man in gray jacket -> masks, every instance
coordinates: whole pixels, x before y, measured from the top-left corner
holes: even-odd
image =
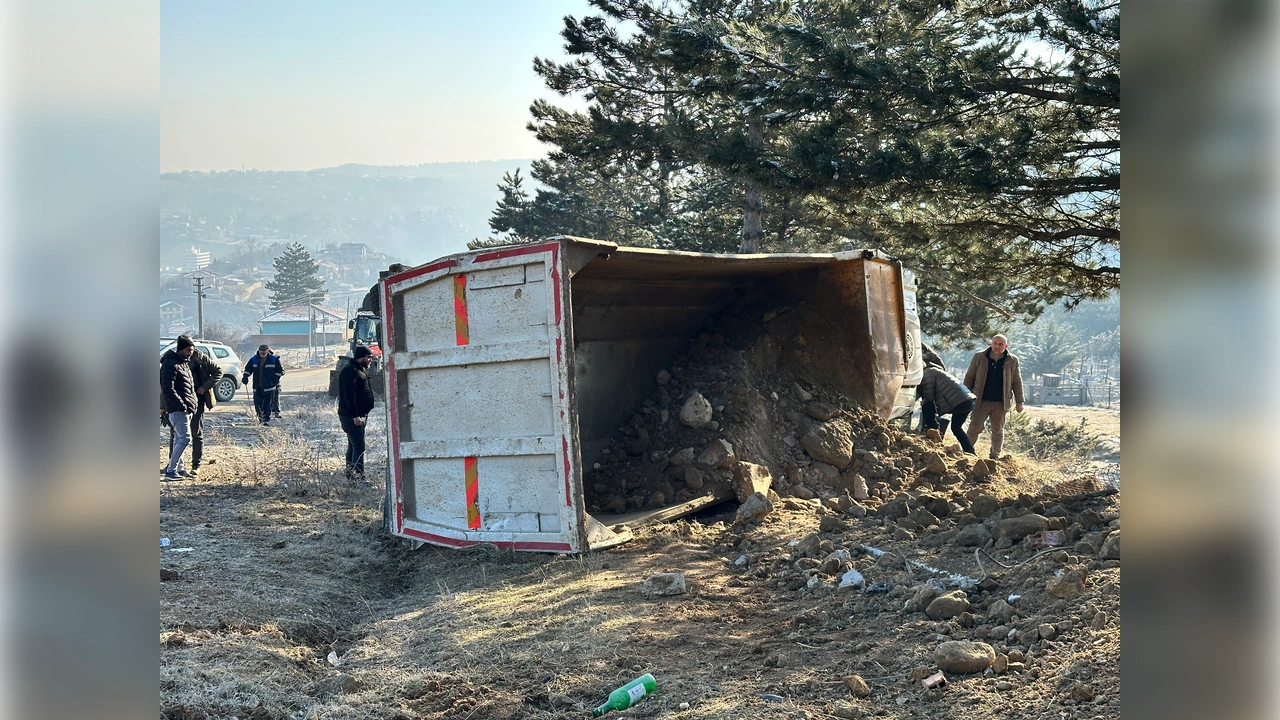
[[[916,393],[922,400],[923,423],[926,428],[933,428],[945,433],[946,427],[939,425],[938,416],[950,414],[952,418],[950,427],[965,453],[974,454],[974,447],[971,440],[962,428],[965,421],[975,404],[975,395],[957,380],[935,365],[926,365],[921,383],[917,387]]]
[[[1003,429],[1008,409],[1016,405],[1016,411],[1021,413],[1023,409],[1023,387],[1017,358],[1009,352],[1007,339],[1002,335],[994,335],[989,348],[974,355],[965,376],[964,385],[972,391],[978,399],[969,424],[968,437],[974,444],[989,419],[991,427],[991,440],[990,457],[995,460],[999,457],[1003,439]]]

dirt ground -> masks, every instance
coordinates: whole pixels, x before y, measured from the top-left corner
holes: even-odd
[[[161,547],[160,718],[552,718],[585,716],[615,688],[645,671],[657,677],[658,691],[618,717],[645,718],[1119,718],[1119,495],[1057,499],[1051,485],[1079,491],[1082,468],[1011,457],[992,478],[967,479],[926,511],[901,517],[873,499],[865,518],[788,496],[759,523],[734,524],[734,502],[681,522],[636,528],[636,540],[611,550],[571,557],[474,549],[413,548],[382,530],[385,428],[376,410],[369,430],[370,478],[357,486],[342,479],[340,458],[344,443],[330,400],[317,393],[287,393],[282,420],[258,428],[242,395],[207,418],[206,465],[199,480],[160,484]],[[1041,552],[1027,540],[965,545],[965,534],[1028,517],[1031,512],[1068,526],[1073,542]],[[947,673],[947,686],[925,691],[919,678],[938,669],[934,651],[951,639],[989,643],[1001,672]],[[1029,406],[1028,413],[1115,432],[1115,458],[1098,460],[1118,464],[1119,412]],[[932,596],[953,590],[920,564],[968,578],[964,613],[933,613]],[[642,593],[645,577],[666,571],[685,573],[688,592],[662,597]],[[862,586],[843,588],[815,566],[835,556],[865,576]],[[996,502],[984,525],[976,515],[986,496]],[[860,675],[869,693],[860,698],[845,681]]]

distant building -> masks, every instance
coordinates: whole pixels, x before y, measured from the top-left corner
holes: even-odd
[[[340,264],[357,264],[363,262],[368,254],[368,249],[365,243],[341,243],[331,255],[335,261]]]
[[[190,246],[189,250],[181,254],[179,262],[181,267],[187,271],[193,271],[202,269],[208,267],[212,262],[212,258],[211,253],[199,250],[194,246]]]
[[[276,347],[304,347],[313,342],[318,345],[335,345],[344,342],[347,330],[346,316],[341,312],[314,304],[301,303],[267,313],[259,321],[261,332],[250,339],[253,344],[267,344]]]

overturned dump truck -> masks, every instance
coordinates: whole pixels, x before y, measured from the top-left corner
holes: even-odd
[[[910,414],[922,369],[914,278],[897,263],[872,251],[813,254],[715,255],[628,247],[564,235],[535,244],[488,249],[455,255],[382,278],[389,447],[385,521],[389,532],[408,539],[452,547],[489,544],[521,550],[570,553],[607,547],[630,539],[623,519],[634,524],[648,517],[669,518],[725,498],[711,494],[675,508],[650,508],[628,517],[594,517],[587,509],[583,481],[612,435],[655,390],[658,377],[711,319],[735,307],[802,307],[822,320],[805,349],[806,378],[828,387],[886,419]]]

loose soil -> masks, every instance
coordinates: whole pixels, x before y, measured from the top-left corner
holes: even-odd
[[[553,718],[586,716],[611,690],[645,671],[655,674],[659,691],[616,717],[723,718],[805,717],[1074,718],[1119,717],[1119,494],[1063,500],[1058,494],[1106,488],[1076,466],[1037,462],[1015,455],[998,462],[993,476],[972,477],[943,446],[872,425],[853,408],[842,408],[865,448],[857,461],[883,492],[854,507],[806,466],[775,468],[783,496],[759,523],[735,524],[732,501],[701,517],[635,529],[636,540],[611,550],[571,557],[506,552],[487,547],[458,550],[411,546],[381,529],[386,432],[376,410],[369,429],[370,473],[366,483],[348,484],[340,474],[343,441],[328,397],[299,392],[284,402],[284,418],[261,429],[243,402],[218,407],[207,418],[206,465],[199,480],[161,484],[161,529],[172,543],[161,550],[160,713],[161,718]],[[933,651],[950,639],[990,643],[1003,673],[948,674],[946,687],[926,691],[919,679],[937,669]],[[1063,547],[1041,551],[1025,538],[965,546],[967,536],[1031,514],[1041,515],[1070,538]],[[951,617],[930,618],[919,599],[947,588],[948,575],[931,573],[909,561],[981,582],[965,589],[969,609]],[[651,598],[641,591],[645,577],[661,571],[684,572],[689,588],[681,595]],[[916,467],[934,451],[946,459],[948,480]],[[871,694],[856,697],[843,679],[860,674]],[[850,567],[866,578],[861,587],[836,587]],[[818,496],[810,501],[792,496],[798,485]],[[770,420],[791,423],[784,409]]]

